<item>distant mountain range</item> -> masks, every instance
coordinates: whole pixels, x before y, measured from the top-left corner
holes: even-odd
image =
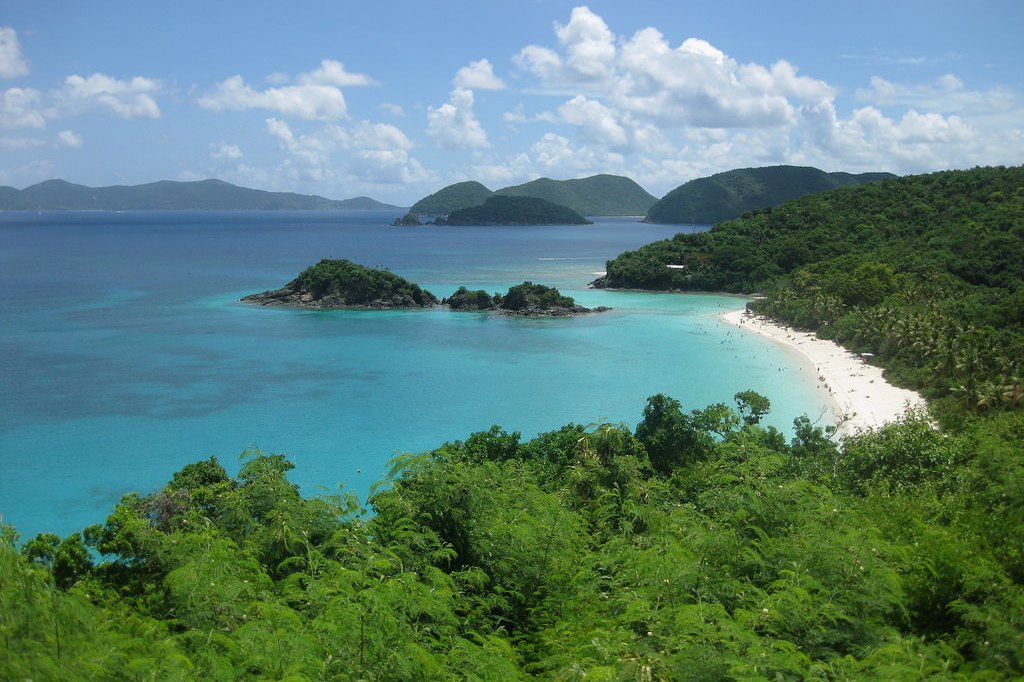
[[[60,180],[49,180],[20,190],[10,187],[0,187],[0,210],[17,211],[89,210],[362,210],[399,208],[367,197],[360,197],[339,201],[315,195],[306,195],[284,192],[271,192],[241,187],[217,179],[189,182],[163,181],[133,186],[87,187]]]
[[[478,182],[472,181],[457,183],[444,188],[415,203],[409,212],[416,216],[448,215],[454,211],[481,205],[492,196],[510,196],[540,199],[569,208],[583,216],[602,216],[645,215],[657,199],[628,177],[603,174],[586,178],[560,181],[542,178],[523,184],[492,191]]]
[[[896,177],[892,173],[878,172],[855,175],[839,172],[828,173],[812,167],[774,166],[733,170],[690,181],[674,189],[650,208],[644,221],[650,223],[681,224],[713,224],[739,217],[748,211],[773,206],[804,195]]]

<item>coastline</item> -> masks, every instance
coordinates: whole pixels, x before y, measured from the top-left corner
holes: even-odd
[[[724,313],[718,317],[725,322],[766,337],[803,355],[816,369],[819,387],[830,396],[833,422],[840,425],[838,434],[848,436],[865,429],[873,429],[902,418],[908,410],[924,407],[925,401],[917,392],[892,386],[883,377],[882,369],[869,364],[857,355],[831,341],[818,338],[813,334],[792,329],[749,314],[743,309]]]

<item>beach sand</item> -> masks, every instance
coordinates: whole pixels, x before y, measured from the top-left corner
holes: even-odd
[[[875,428],[903,417],[909,410],[923,407],[926,403],[916,392],[895,387],[885,381],[880,368],[867,364],[864,359],[831,341],[817,338],[814,334],[797,331],[748,314],[743,309],[722,314],[721,319],[740,328],[757,333],[789,347],[804,355],[817,371],[819,385],[831,398],[833,423],[840,424],[839,435],[849,435],[864,429]]]

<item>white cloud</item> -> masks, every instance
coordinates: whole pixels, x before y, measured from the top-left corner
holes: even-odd
[[[560,106],[558,111],[563,120],[579,128],[581,140],[616,147],[625,145],[628,140],[626,131],[620,123],[616,114],[612,109],[595,100],[591,100],[581,95],[577,96]]]
[[[160,82],[142,77],[134,77],[126,82],[101,73],[95,73],[88,77],[73,75],[67,77],[62,88],[54,94],[62,114],[78,114],[87,113],[98,108],[108,110],[123,118],[158,118],[162,115],[153,95],[160,91]]]
[[[11,27],[0,27],[0,78],[14,78],[24,76],[29,73],[28,64],[21,52],[17,32]]]
[[[486,59],[481,59],[461,68],[455,75],[454,84],[457,88],[474,89],[500,90],[506,87],[504,82],[494,74],[492,64]]]
[[[404,108],[398,104],[390,102],[384,102],[379,105],[380,109],[394,116],[401,117],[405,116]]]
[[[62,130],[57,135],[57,146],[75,149],[82,147],[84,143],[83,138],[77,133],[71,130]]]
[[[243,158],[243,154],[241,150],[237,145],[221,142],[210,147],[210,155],[212,159],[230,161]]]
[[[393,125],[363,121],[347,129],[335,124],[329,124],[308,132],[296,133],[287,122],[277,119],[267,119],[266,130],[289,156],[280,169],[293,179],[321,183],[363,183],[371,185],[398,185],[422,181],[429,176],[420,163],[409,155],[414,143],[400,130]]]
[[[218,84],[213,91],[199,98],[198,103],[202,107],[216,111],[235,110],[264,109],[276,112],[282,115],[306,119],[332,120],[345,117],[347,112],[346,102],[341,90],[334,86],[311,84],[274,88],[258,91],[246,84],[241,76],[235,75]]]
[[[549,48],[532,45],[522,49],[514,58],[516,64],[540,78],[546,87],[559,88],[569,86],[582,88],[590,84],[606,82],[615,75],[616,46],[614,36],[602,18],[585,7],[576,7],[572,11],[567,25],[554,24],[555,32],[565,56]]]
[[[451,93],[449,102],[436,108],[429,108],[427,113],[428,123],[427,132],[441,147],[453,150],[461,150],[485,148],[489,146],[487,135],[473,112],[474,96],[472,91],[462,88],[456,88]]]
[[[292,79],[286,74],[275,72],[266,77],[269,83],[280,86],[258,90],[248,85],[240,75],[233,76],[217,84],[213,90],[197,99],[200,106],[214,111],[264,109],[288,117],[310,120],[337,120],[347,117],[347,104],[341,87],[370,85],[376,82],[365,74],[349,73],[341,62],[324,59],[316,69],[299,74],[295,79],[297,85],[287,85]]]
[[[318,85],[339,87],[372,85],[376,82],[365,74],[349,73],[341,62],[324,59],[316,70],[298,75],[298,81],[300,85]]]
[[[29,88],[11,88],[0,93],[0,128],[43,128],[46,124],[46,120],[41,111],[42,101],[42,94],[37,90]]]

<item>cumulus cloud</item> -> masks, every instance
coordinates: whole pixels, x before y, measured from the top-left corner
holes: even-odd
[[[339,87],[372,85],[376,82],[367,75],[348,72],[341,62],[324,59],[317,69],[299,75],[297,79],[300,85],[317,85]]]
[[[305,132],[297,133],[288,122],[272,118],[266,120],[266,130],[289,155],[285,165],[291,178],[323,183],[362,183],[372,185],[400,185],[424,180],[428,175],[419,162],[409,155],[414,143],[400,130],[393,125],[361,121],[346,129],[333,123]]]
[[[88,77],[73,75],[66,78],[63,87],[56,94],[56,99],[63,112],[75,114],[87,113],[96,109],[105,109],[123,118],[159,118],[162,114],[153,96],[161,87],[158,81],[142,77],[135,77],[125,81],[100,73],[95,73]]]
[[[29,71],[28,64],[21,52],[17,33],[12,27],[0,27],[0,78],[15,78],[27,75]]]
[[[620,122],[615,111],[598,101],[588,99],[580,94],[560,106],[558,112],[564,121],[578,127],[581,139],[614,147],[622,146],[626,144],[628,140],[626,130]]]
[[[372,85],[374,81],[367,75],[348,72],[342,63],[334,60],[323,60],[317,69],[297,75],[295,85],[287,85],[292,79],[284,73],[274,73],[268,76],[268,82],[282,86],[258,90],[247,84],[240,74],[233,76],[217,84],[213,90],[198,99],[198,104],[202,107],[216,111],[262,109],[272,111],[284,116],[310,120],[335,120],[347,117],[347,104],[340,87]]]
[[[108,112],[125,119],[146,118],[160,118],[161,112],[155,98],[162,88],[159,81],[141,77],[121,80],[99,72],[86,77],[75,75],[68,76],[60,88],[44,92],[31,88],[10,88],[0,93],[0,128],[45,128],[49,121],[75,116]]]
[[[82,147],[84,143],[83,138],[77,133],[71,130],[62,130],[57,135],[57,146],[76,149]]]
[[[461,68],[455,75],[454,84],[457,88],[472,89],[500,90],[506,87],[504,82],[494,74],[492,64],[486,59],[481,59]]]
[[[218,84],[213,91],[199,98],[198,103],[202,107],[216,111],[235,110],[264,109],[276,112],[282,115],[305,119],[331,120],[345,117],[347,112],[346,101],[341,91],[336,87],[328,85],[310,84],[272,88],[259,91],[246,84],[241,76],[235,75]]]
[[[427,132],[441,147],[453,150],[463,150],[485,148],[489,146],[488,136],[475,116],[473,109],[474,97],[472,90],[457,87],[451,93],[449,102],[436,108],[429,108],[427,113],[428,123]]]
[[[43,128],[46,124],[46,120],[41,111],[42,101],[42,94],[37,90],[29,88],[11,88],[0,93],[0,128]]]
[[[241,150],[237,145],[221,142],[210,147],[210,155],[212,159],[231,161],[243,158],[243,154]]]
[[[578,88],[609,81],[615,74],[616,45],[614,36],[602,18],[585,7],[577,7],[572,10],[569,22],[565,25],[555,24],[554,29],[562,49],[562,53],[546,47],[531,45],[524,48],[514,57],[514,61],[519,67],[536,75],[546,87],[555,88],[574,87]]]

